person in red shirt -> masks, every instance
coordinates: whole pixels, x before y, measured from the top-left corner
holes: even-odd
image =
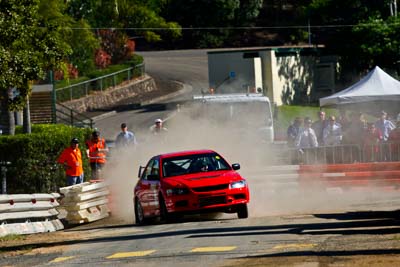
[[[368,162],[375,161],[379,161],[380,152],[379,145],[379,141],[380,143],[383,139],[383,135],[381,131],[377,128],[376,129],[375,124],[371,123],[367,123],[367,129],[363,137],[364,151],[364,156],[366,161]]]
[[[57,162],[63,165],[66,173],[67,183],[68,186],[83,183],[84,175],[82,164],[82,156],[81,152],[79,148],[79,141],[76,137],[71,140],[71,146],[64,149],[59,158]]]
[[[101,170],[104,166],[106,162],[106,154],[104,153],[108,152],[108,149],[104,138],[100,138],[100,133],[97,131],[93,131],[91,139],[86,142],[86,152],[88,157],[90,161],[91,173],[91,178],[94,179],[98,179],[99,174],[99,170]]]

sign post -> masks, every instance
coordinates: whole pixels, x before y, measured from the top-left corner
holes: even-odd
[[[7,194],[7,176],[6,178],[7,170],[7,166],[11,164],[11,162],[0,162],[1,170],[2,183],[1,190],[1,194]]]

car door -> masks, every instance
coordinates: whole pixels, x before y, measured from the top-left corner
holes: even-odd
[[[157,175],[159,178],[159,171],[157,171],[159,164],[159,160],[156,158],[152,158],[148,163],[140,179],[138,191],[138,196],[140,200],[145,216],[157,215],[158,203],[158,191],[160,179],[156,179]]]

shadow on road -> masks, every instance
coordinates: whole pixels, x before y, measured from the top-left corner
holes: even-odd
[[[356,212],[332,214],[316,214],[315,217],[326,219],[336,219],[341,221],[311,223],[256,226],[230,227],[220,227],[169,231],[143,234],[138,233],[118,236],[111,236],[91,238],[83,240],[70,240],[47,243],[34,244],[34,247],[46,247],[62,245],[105,242],[116,242],[130,240],[137,240],[154,239],[163,237],[186,236],[185,238],[197,238],[247,236],[274,235],[294,234],[295,235],[378,235],[395,234],[400,233],[399,216],[400,211],[392,211],[390,212]],[[273,254],[279,256],[293,256],[306,255],[307,252],[311,255],[339,255],[349,253],[353,255],[360,253],[385,254],[400,253],[400,250],[369,250],[349,251],[301,252],[293,252]],[[32,244],[20,246],[12,246],[0,248],[0,251],[10,251],[18,249],[32,248]],[[109,226],[109,228],[116,228],[136,227],[132,225],[124,225],[120,226]]]

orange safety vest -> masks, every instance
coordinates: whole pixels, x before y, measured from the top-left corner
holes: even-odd
[[[64,150],[58,160],[59,163],[68,165],[69,168],[66,171],[66,175],[71,176],[79,176],[83,173],[82,160],[81,152],[79,148],[76,148],[75,150],[70,147],[69,147],[65,149]]]
[[[106,148],[105,147],[105,140],[102,138],[100,138],[97,142],[90,140],[86,142],[87,147],[89,150],[89,154],[90,162],[93,163],[99,163],[104,164],[106,161],[106,154],[103,152],[97,150],[102,149]]]

